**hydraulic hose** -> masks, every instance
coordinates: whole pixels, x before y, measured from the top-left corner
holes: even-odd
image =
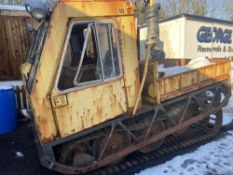
[[[140,87],[138,95],[136,101],[133,112],[133,116],[134,115],[136,114],[136,110],[137,110],[140,99],[145,83],[147,75],[149,64],[150,57],[151,55],[151,51],[152,45],[148,45],[147,48],[145,60],[145,63],[143,72],[143,76],[142,78]]]
[[[147,33],[147,48],[144,67],[143,74],[139,91],[137,96],[135,105],[133,111],[133,116],[135,115],[137,110],[138,106],[141,96],[145,83],[147,76],[148,69],[149,65],[149,61],[151,56],[151,51],[153,47],[155,47],[158,42],[158,35],[157,37],[158,31],[157,33],[158,27],[157,21],[158,13],[158,9],[159,9],[155,4],[155,0],[150,0],[150,7],[147,12],[147,22],[148,26]]]

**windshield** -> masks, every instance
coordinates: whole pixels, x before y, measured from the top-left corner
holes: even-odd
[[[32,65],[29,76],[27,83],[27,89],[30,94],[32,87],[39,62],[43,47],[47,31],[48,27],[48,23],[46,22],[42,22],[39,27],[35,32],[33,38],[31,46],[28,52],[28,61],[32,62]]]

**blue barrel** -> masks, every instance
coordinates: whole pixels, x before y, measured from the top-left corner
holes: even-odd
[[[0,134],[5,134],[15,130],[16,129],[17,121],[16,102],[14,88],[11,86],[0,86]]]

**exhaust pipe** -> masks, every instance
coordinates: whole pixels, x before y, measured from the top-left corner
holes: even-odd
[[[21,109],[20,111],[21,115],[28,119],[32,119],[33,115],[32,110],[30,109]]]

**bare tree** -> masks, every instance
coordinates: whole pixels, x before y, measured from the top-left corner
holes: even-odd
[[[207,14],[207,1],[205,0],[191,0],[190,3],[191,3],[191,7],[190,12],[195,15],[202,16],[206,16]]]
[[[208,15],[207,14],[207,0],[162,0],[161,3],[163,13],[165,13],[165,15],[163,15],[164,18],[177,15],[184,13],[187,13],[195,15],[204,16]]]
[[[226,0],[223,2],[222,9],[223,9],[222,13],[224,18],[229,20],[233,21],[233,4],[232,6],[233,0]]]

